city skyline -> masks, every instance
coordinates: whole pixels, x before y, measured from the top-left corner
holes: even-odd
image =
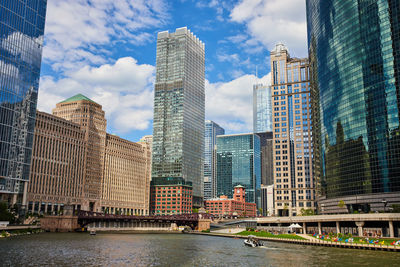
[[[107,115],[107,131],[132,141],[138,141],[141,136],[151,134],[153,113],[152,99],[155,70],[156,32],[188,26],[206,43],[206,118],[215,121],[229,133],[251,132],[252,128],[252,120],[245,112],[252,107],[252,84],[257,83],[269,84],[269,52],[277,42],[282,41],[294,50],[298,56],[307,56],[306,42],[305,5],[302,0],[279,0],[260,1],[256,6],[249,1],[236,1],[228,3],[224,1],[175,1],[166,5],[166,1],[148,1],[135,7],[128,4],[125,13],[121,11],[123,0],[120,6],[107,0],[104,5],[87,1],[49,1],[48,13],[45,36],[44,59],[39,94],[39,111],[51,112],[50,102],[57,102],[77,93],[82,93],[97,102],[102,104]],[[261,23],[270,30],[268,36],[260,32],[259,27],[252,25],[256,22]],[[90,21],[82,10],[93,10],[94,16]],[[292,11],[304,9],[303,14],[292,18]],[[122,15],[120,22],[105,14]],[[59,19],[70,17],[69,13],[74,13],[74,24],[68,19]],[[129,16],[126,14],[141,14],[143,21],[137,16]],[[256,67],[258,68],[259,80],[254,76]],[[276,26],[289,28],[279,31]],[[198,24],[199,19],[205,23]],[[222,109],[221,105],[229,108]]]

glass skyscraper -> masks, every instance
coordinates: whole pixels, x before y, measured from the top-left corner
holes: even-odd
[[[266,86],[261,84],[253,85],[253,133],[268,132],[272,132],[272,117],[271,94],[271,90],[270,86]]]
[[[216,143],[216,139],[217,135],[225,135],[225,130],[216,123],[207,119],[205,122],[205,133],[204,138],[205,136],[204,160],[204,199],[208,199],[216,197],[215,192],[216,194],[216,173],[215,168],[216,170],[215,154],[214,152]]]
[[[191,182],[193,187],[193,206],[198,207],[202,205],[203,197],[203,169],[205,105],[205,51],[203,43],[185,27],[176,29],[173,34],[166,31],[158,33],[157,44],[156,73],[154,105],[153,136],[152,167],[152,180],[157,184],[157,179],[172,177]]]
[[[307,0],[308,42],[312,72],[312,93],[314,117],[315,173],[318,178],[319,195],[319,208],[322,213],[331,213],[359,211],[364,212],[388,210],[393,203],[400,203],[400,129],[399,117],[400,83],[400,2],[395,0],[357,1],[326,0]]]
[[[25,204],[26,192],[29,176],[35,120],[42,53],[43,39],[47,0],[30,1],[10,0],[1,0],[0,5],[0,200],[4,200],[10,203],[20,203]]]
[[[225,135],[217,136],[217,147],[216,151],[217,159],[217,196],[225,195],[229,198],[233,198],[233,190],[235,186],[242,185],[246,190],[246,202],[256,203],[259,208],[261,204],[261,197],[260,193],[261,183],[261,170],[260,147],[260,139],[258,135],[254,134],[235,134],[231,135]]]

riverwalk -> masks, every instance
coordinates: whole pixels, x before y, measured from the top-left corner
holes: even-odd
[[[305,235],[298,235],[306,239],[305,240],[295,239],[282,238],[266,237],[257,237],[259,240],[288,243],[304,245],[319,246],[354,249],[375,250],[385,251],[400,252],[400,246],[374,244],[345,243],[331,241],[327,241],[318,239]],[[191,232],[194,234],[215,236],[233,238],[237,238],[246,239],[247,236],[232,234],[224,233],[217,233],[209,232],[211,233],[199,232]]]

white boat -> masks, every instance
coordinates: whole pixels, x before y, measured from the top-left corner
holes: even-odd
[[[246,246],[252,247],[256,247],[263,246],[263,245],[255,236],[249,235],[247,239],[243,241]]]
[[[90,233],[90,235],[96,235],[96,231],[95,230],[91,230]]]

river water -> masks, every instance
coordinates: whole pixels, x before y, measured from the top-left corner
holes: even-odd
[[[219,237],[184,234],[106,234],[98,233],[95,237],[85,233],[43,233],[41,234],[0,239],[0,266],[400,266],[400,253],[392,252],[358,250],[307,246],[273,242],[265,242],[266,248],[251,248],[243,246],[243,240]]]

